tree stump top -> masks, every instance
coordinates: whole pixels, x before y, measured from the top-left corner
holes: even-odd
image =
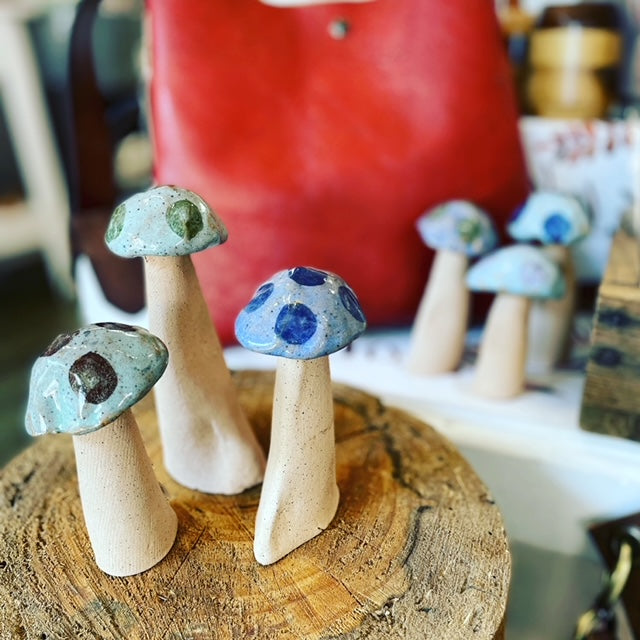
[[[501,515],[485,486],[455,448],[427,425],[401,411],[385,407],[374,397],[346,386],[334,385],[338,483],[342,499],[330,528],[274,565],[262,567],[254,560],[252,550],[253,528],[260,486],[236,496],[207,496],[181,487],[164,472],[153,402],[150,396],[135,408],[139,424],[159,479],[168,493],[180,520],[176,543],[164,560],[144,574],[118,579],[102,573],[95,565],[83,521],[71,437],[44,436],[7,466],[0,475],[0,639],[103,639],[137,640],[282,639],[478,639],[501,638],[510,577],[510,557]],[[235,374],[242,402],[263,446],[268,449],[273,377],[270,373],[246,372]]]

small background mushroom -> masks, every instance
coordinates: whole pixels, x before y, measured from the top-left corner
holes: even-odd
[[[544,245],[546,254],[559,265],[566,282],[566,293],[561,298],[535,301],[530,312],[529,329],[529,347],[527,359],[527,369],[532,372],[546,372],[552,369],[566,356],[570,341],[570,335],[575,309],[576,287],[572,245],[587,235],[591,227],[590,220],[585,206],[575,197],[564,193],[540,190],[532,193],[508,225],[508,233],[518,241],[537,241]]]
[[[356,295],[338,275],[307,267],[299,267],[277,273],[271,280],[259,287],[254,297],[237,317],[235,334],[242,345],[254,351],[278,356],[269,454],[256,521],[254,553],[258,563],[267,564],[275,562],[325,529],[334,517],[339,498],[336,476],[333,400],[328,355],[346,346],[366,329],[366,321]]]
[[[491,306],[485,325],[477,360],[474,384],[474,390],[481,395],[492,398],[510,398],[522,392],[525,385],[525,371],[528,337],[528,318],[532,298],[560,298],[565,293],[565,281],[559,268],[541,249],[527,245],[515,245],[500,249],[482,259],[471,268],[467,275],[467,282],[471,290],[493,292],[497,294]]]
[[[168,354],[164,344],[144,329],[112,323],[102,323],[85,327],[73,333],[58,336],[35,362],[32,370],[25,429],[33,436],[49,433],[67,433],[73,435],[80,493],[85,521],[98,566],[106,573],[116,576],[132,575],[144,571],[159,562],[170,550],[177,532],[177,517],[158,484],[130,407],[146,394],[165,370]]]
[[[468,322],[470,296],[465,280],[469,259],[491,250],[497,243],[497,236],[491,220],[485,212],[468,201],[455,200],[430,210],[417,220],[418,232],[426,245],[436,250],[426,287],[413,324],[408,360],[408,369],[417,374],[428,375],[453,371],[459,366],[464,349]]]
[[[225,361],[219,338],[210,318],[191,259],[190,254],[226,242],[227,231],[223,223],[197,194],[177,187],[161,186],[133,196],[116,208],[106,234],[106,241],[113,252],[124,257],[144,256],[149,329],[167,344],[171,357],[167,372],[156,388],[156,400],[166,468],[173,478],[186,487],[210,493],[236,494],[262,481],[265,463],[264,454],[239,404],[235,387]]]

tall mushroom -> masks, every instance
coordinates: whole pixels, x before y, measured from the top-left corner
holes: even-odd
[[[254,297],[239,315],[236,322],[236,335],[241,344],[250,350],[278,356],[271,430],[271,442],[255,527],[254,553],[258,562],[265,565],[275,562],[325,529],[334,517],[339,499],[336,475],[333,403],[328,355],[346,346],[365,330],[366,322],[362,309],[352,289],[338,275],[306,267],[297,267],[277,274],[258,289]]]
[[[465,281],[469,258],[477,256],[493,249],[497,242],[497,236],[492,222],[488,215],[470,202],[455,199],[427,212],[417,220],[418,232],[426,245],[436,250],[429,277],[413,325],[408,360],[408,369],[416,374],[431,375],[453,371],[458,367],[463,353],[467,328],[470,295]]]
[[[170,363],[156,390],[156,400],[166,468],[175,480],[187,487],[209,493],[236,494],[262,481],[265,463],[264,454],[239,403],[236,389],[225,361],[221,345],[204,300],[190,255],[226,241],[227,231],[223,223],[197,194],[177,187],[161,186],[131,197],[115,209],[105,238],[111,251],[123,257],[143,256],[145,261],[146,291],[150,330],[165,342],[171,354]]]
[[[32,370],[25,429],[34,436],[50,433],[72,433],[83,513],[97,565],[106,573],[115,576],[127,576],[145,571],[160,561],[171,549],[177,533],[177,518],[157,481],[130,407],[148,392],[165,370],[168,354],[164,343],[143,329],[111,322],[86,326],[72,333],[58,336],[36,361]]]
[[[478,394],[495,399],[514,397],[523,391],[525,383],[525,370],[528,336],[528,317],[532,299],[560,298],[565,292],[565,281],[558,267],[541,249],[526,245],[514,245],[499,250],[482,259],[471,268],[467,275],[467,282],[471,290],[497,293],[488,314],[478,356],[475,375],[474,388]]]
[[[575,271],[571,247],[590,232],[591,225],[586,209],[578,199],[570,195],[552,191],[541,190],[532,193],[510,222],[507,229],[512,238],[519,241],[537,241],[544,245],[546,253],[558,264],[564,275],[567,284],[565,296],[556,300],[537,301],[532,307],[530,315],[528,369],[532,371],[546,372],[557,365],[566,353],[575,306]]]

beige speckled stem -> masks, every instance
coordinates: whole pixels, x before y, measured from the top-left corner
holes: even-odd
[[[489,312],[481,342],[476,368],[474,383],[475,392],[488,398],[505,399],[515,396],[523,391],[525,383],[525,368],[527,348],[528,319],[531,302],[528,298],[504,293],[499,293],[494,300]]]
[[[419,375],[432,375],[454,371],[459,365],[463,354],[468,321],[469,293],[465,281],[468,259],[466,255],[441,249],[435,256],[425,290],[414,321],[407,365],[410,371]]]
[[[567,354],[570,340],[570,334],[575,306],[575,270],[571,248],[559,245],[550,245],[544,249],[546,254],[557,263],[565,277],[567,288],[565,296],[556,300],[533,301],[529,318],[529,346],[527,360],[527,370],[532,373],[546,373],[554,369]]]
[[[158,563],[171,549],[177,533],[177,517],[157,481],[134,417],[130,410],[126,410],[118,419],[100,430],[73,437],[80,493],[85,521],[97,564],[102,571],[112,576],[126,576],[141,573]]]
[[[255,525],[254,553],[258,562],[264,565],[273,563],[326,529],[335,515],[339,499],[339,492],[336,481],[335,443],[333,405],[328,356],[304,361],[279,358],[276,376],[269,456]]]
[[[190,256],[173,258],[151,257],[145,259],[145,267],[150,331],[162,339],[169,349],[169,365],[154,389],[166,468],[176,481],[189,488],[216,494],[236,494],[261,482],[265,466],[264,454],[238,401],[237,392],[226,364],[220,342],[209,315]]]

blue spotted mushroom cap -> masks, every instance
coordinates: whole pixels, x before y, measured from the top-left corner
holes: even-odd
[[[507,229],[511,237],[519,241],[538,241],[544,244],[570,245],[589,233],[591,225],[587,211],[581,202],[573,196],[557,192],[540,190],[533,192],[528,198],[523,206],[517,210],[508,225]]]
[[[467,273],[467,286],[473,291],[502,292],[525,297],[542,299],[553,298],[560,298],[565,294],[566,282],[558,265],[546,255],[542,249],[529,245],[513,245],[498,250],[485,257],[471,267]]]
[[[366,329],[366,319],[356,295],[343,279],[332,273],[308,267],[298,267],[279,272],[270,280],[259,287],[253,298],[238,316],[235,326],[236,336],[241,344],[252,351],[295,359],[312,359],[331,354],[346,346]]]
[[[112,214],[105,236],[106,243],[113,253],[126,258],[145,256],[178,256],[189,255],[223,243],[227,240],[228,234],[225,225],[204,200],[194,192],[174,186],[159,186],[131,196],[117,207]]]
[[[481,209],[468,201],[460,200],[453,200],[438,206],[424,213],[418,220],[416,224],[419,234],[426,245],[437,250],[444,249],[464,254],[470,257],[481,255],[493,249],[497,244],[498,240],[494,225],[490,217]]]
[[[78,435],[91,432],[111,422],[145,395],[160,377],[167,366],[168,352],[161,340],[144,329],[117,323],[99,323],[81,328],[72,333],[59,335],[35,362],[31,372],[30,389],[25,422],[27,432],[33,436],[49,433],[67,433]]]

